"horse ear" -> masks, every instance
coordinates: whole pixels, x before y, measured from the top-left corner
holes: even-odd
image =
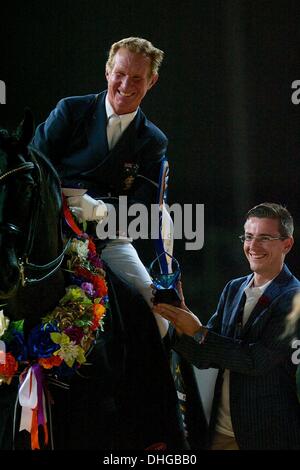
[[[21,142],[27,146],[31,141],[33,137],[35,127],[33,114],[29,108],[25,108],[24,111],[24,117],[17,130],[17,134],[18,138]]]

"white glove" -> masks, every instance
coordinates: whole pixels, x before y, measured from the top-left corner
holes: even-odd
[[[107,217],[108,211],[106,205],[103,201],[94,199],[87,194],[83,194],[83,195],[67,197],[67,202],[70,209],[77,217],[83,221],[99,221]]]

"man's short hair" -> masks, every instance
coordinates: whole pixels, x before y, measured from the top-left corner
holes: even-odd
[[[127,48],[130,52],[143,54],[151,59],[150,72],[150,76],[157,74],[163,59],[164,53],[163,51],[153,46],[151,42],[145,39],[138,37],[129,37],[120,40],[112,45],[109,52],[109,56],[106,65],[106,70],[111,71],[114,65],[114,59],[117,52],[120,48]]]
[[[246,217],[246,221],[251,217],[277,219],[278,221],[280,236],[285,237],[292,237],[294,229],[293,219],[289,211],[283,206],[277,203],[273,203],[265,202],[254,207],[247,212]]]

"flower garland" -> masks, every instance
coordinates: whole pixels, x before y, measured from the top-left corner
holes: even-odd
[[[56,379],[64,379],[74,374],[86,361],[87,354],[100,331],[103,331],[104,319],[109,310],[108,291],[102,262],[97,253],[95,245],[91,238],[86,234],[81,232],[77,237],[72,238],[66,253],[66,270],[69,274],[70,282],[65,294],[55,309],[44,317],[29,333],[26,339],[24,335],[24,320],[16,321],[11,321],[4,315],[4,311],[0,309],[0,383],[10,384],[15,375],[19,375],[19,389],[18,394],[19,402],[22,408],[19,431],[26,430],[31,434],[31,446],[32,450],[40,448],[38,427],[42,426],[44,430],[44,444],[48,445],[48,437],[46,403],[48,394],[45,384],[46,377],[50,375]]]
[[[103,331],[104,318],[109,308],[105,275],[102,262],[97,254],[95,244],[85,233],[81,238],[73,238],[67,251],[67,270],[70,275],[71,284],[66,288],[66,293],[54,310],[43,318],[30,332],[26,341],[24,337],[24,320],[11,322],[4,314],[3,310],[0,311],[0,381],[9,384],[22,366],[37,363],[44,369],[50,370],[58,377],[68,376],[76,371],[80,366],[86,362],[86,354],[94,340],[98,331]]]

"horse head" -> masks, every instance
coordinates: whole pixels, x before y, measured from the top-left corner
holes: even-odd
[[[8,306],[12,317],[19,318],[26,317],[34,311],[36,319],[46,311],[54,306],[63,292],[63,283],[62,274],[57,272],[63,257],[61,227],[62,204],[60,182],[56,172],[52,165],[40,152],[30,145],[34,130],[33,117],[30,111],[26,109],[24,118],[15,132],[10,133],[3,129],[0,130],[0,279],[0,299],[8,300]],[[53,295],[48,291],[53,287]]]
[[[10,134],[4,129],[0,129],[0,245],[0,298],[9,298],[15,293],[20,281],[20,270],[19,259],[21,255],[25,250],[27,227],[32,205],[33,195],[36,184],[33,175],[34,165],[29,159],[28,145],[32,137],[33,131],[33,118],[30,112],[27,110],[22,122],[15,132]]]

